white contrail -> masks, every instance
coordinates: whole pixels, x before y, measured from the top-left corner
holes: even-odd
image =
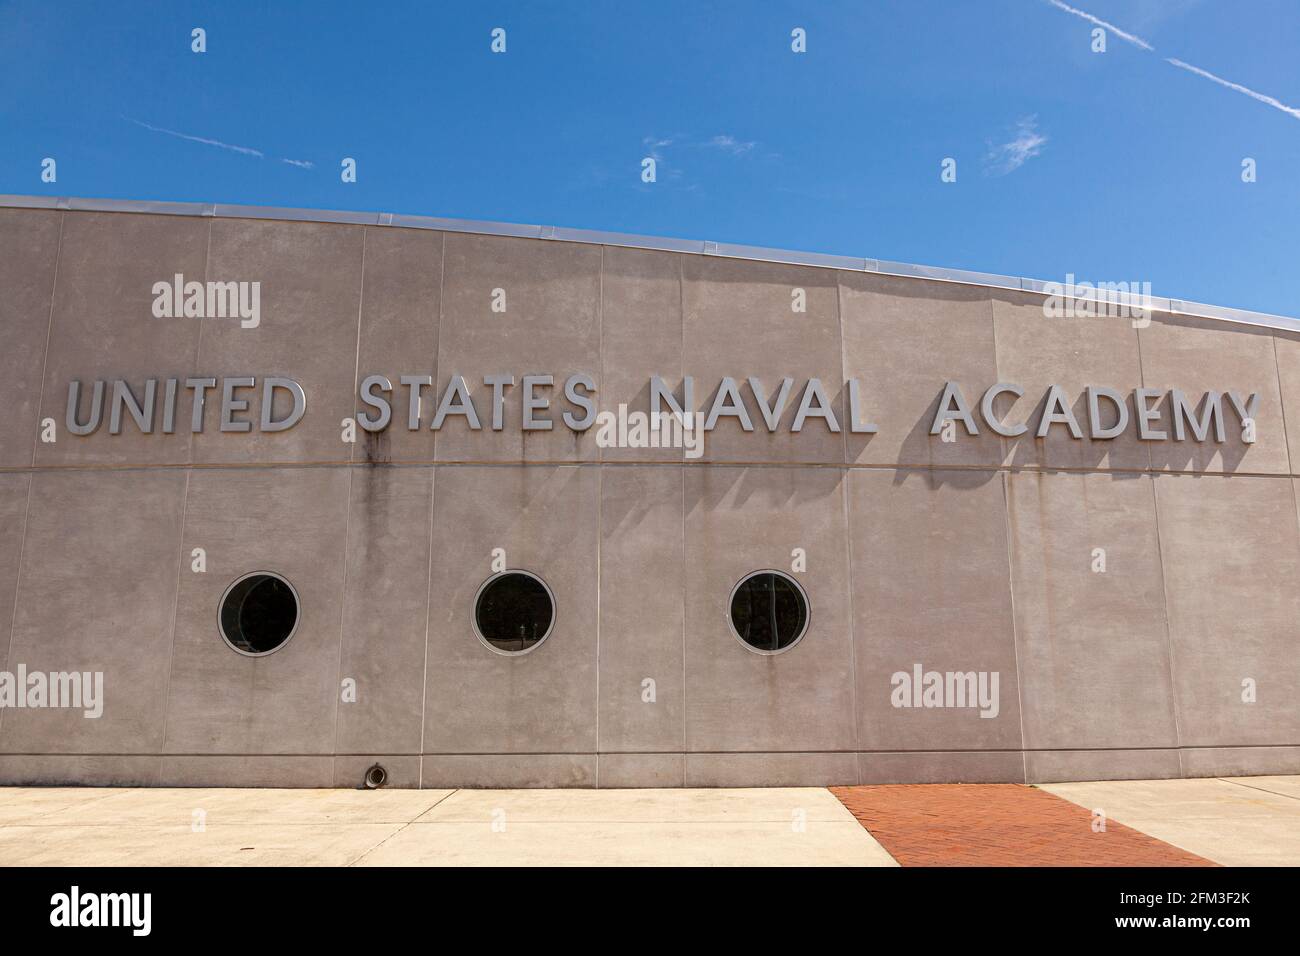
[[[1127,32],[1106,21],[1100,19],[1086,12],[1070,6],[1058,0],[1047,0],[1054,6],[1064,11],[1087,20],[1108,30],[1124,40],[1147,51],[1154,52],[1154,47],[1142,38]]]
[[[1255,91],[1236,83],[1224,79],[1202,69],[1175,58],[1165,58],[1168,63],[1203,77],[1223,86],[1241,93],[1284,112],[1300,120],[1300,108],[1292,107],[1282,103],[1273,97]]]
[[[208,138],[191,135],[155,126],[145,122],[123,115],[122,118],[146,129],[189,141],[212,146],[259,158],[265,158],[264,153],[258,149],[231,144]],[[281,158],[281,162],[297,167],[307,169],[313,169],[315,164],[311,161],[288,158]]]
[[[252,148],[229,144],[216,140],[190,135],[159,127],[128,117],[123,118],[144,128],[182,139],[216,147],[260,158],[264,156],[262,152]]]
[[[1179,59],[1170,57],[1164,57],[1165,62],[1252,98],[1300,120],[1300,108],[1288,106],[1275,98],[1222,78]],[[1082,10],[1070,6],[1060,0],[1047,0],[1052,6],[1093,23],[1106,29],[1122,39],[1146,51],[1155,53],[1155,47],[1142,38],[1127,32]]]

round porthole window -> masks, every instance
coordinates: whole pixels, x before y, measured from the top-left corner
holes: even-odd
[[[544,641],[553,627],[555,615],[554,598],[549,588],[540,578],[528,571],[503,571],[485,581],[475,597],[474,622],[477,637],[492,650],[507,654],[520,654],[528,652]]]
[[[231,648],[242,654],[256,656],[270,654],[284,645],[294,634],[298,625],[300,608],[297,593],[285,579],[274,573],[258,571],[244,575],[229,586],[222,597],[219,613],[219,625],[223,638]]]
[[[807,631],[810,616],[807,596],[800,585],[788,575],[774,571],[758,571],[742,579],[732,592],[729,609],[729,619],[733,632],[747,647],[756,652],[774,654],[788,649],[800,641]]]

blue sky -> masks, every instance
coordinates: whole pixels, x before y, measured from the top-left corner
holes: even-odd
[[[0,1],[0,192],[353,209],[548,224],[819,251],[1054,279],[1150,281],[1156,294],[1293,315],[1300,312],[1300,6],[1292,0],[1071,0],[1074,14],[1046,0],[873,0],[803,3],[688,0],[492,3],[121,3]],[[1091,52],[1093,25],[1082,13],[1107,21],[1132,38],[1108,32],[1106,53]],[[641,159],[658,156],[657,183],[641,182]],[[357,159],[357,182],[340,181],[341,158]],[[207,53],[190,52],[192,28],[207,30]],[[506,29],[507,53],[489,51],[494,27]],[[40,181],[44,157],[57,159],[57,183]],[[941,183],[940,163],[957,159],[957,182]],[[807,30],[807,53],[792,53],[790,32]],[[1257,182],[1242,183],[1241,162],[1256,161]],[[1232,90],[1191,67],[1246,88]]]

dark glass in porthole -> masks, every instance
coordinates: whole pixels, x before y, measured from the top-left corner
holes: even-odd
[[[759,572],[745,579],[736,589],[732,597],[730,612],[733,625],[738,636],[748,645],[759,651],[773,652],[792,646],[802,635],[808,623],[808,609],[805,595],[794,582],[782,575],[769,572]]]
[[[504,572],[486,583],[479,593],[475,610],[475,619],[479,634],[491,646],[501,651],[516,653],[528,650],[540,643],[548,634],[554,618],[554,609],[551,595],[541,581],[531,575],[517,572]]]
[[[238,650],[251,654],[265,654],[280,647],[292,635],[298,619],[298,602],[293,590],[284,580],[269,574],[252,574],[236,582],[227,592],[222,604],[220,620],[224,637]]]

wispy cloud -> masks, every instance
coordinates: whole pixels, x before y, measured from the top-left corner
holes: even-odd
[[[752,150],[758,144],[753,141],[743,142],[728,134],[720,134],[712,138],[706,145],[721,149],[737,156],[742,155]]]
[[[1040,154],[1048,140],[1047,136],[1037,129],[1037,116],[1029,116],[1019,120],[1016,125],[1016,133],[1012,139],[999,145],[991,145],[986,160],[987,171],[1000,175],[1004,175],[1017,169],[1030,159]]]
[[[719,134],[705,140],[698,140],[679,134],[672,137],[645,136],[642,141],[650,156],[662,163],[667,148],[675,146],[680,149],[716,149],[734,156],[741,156],[751,152],[759,145],[756,141],[743,141],[729,134]]]
[[[122,114],[121,118],[145,129],[187,141],[210,146],[261,159],[266,158],[264,153],[260,150],[250,147],[227,143],[215,139],[193,135],[153,125],[148,123]],[[280,162],[300,168],[307,169],[313,169],[315,165],[313,161],[288,158],[281,158]]]
[[[122,116],[128,121],[149,130],[189,141],[212,146],[231,151],[260,158],[264,158],[264,153],[256,149],[222,142],[217,140],[188,134],[155,126],[130,117]]]
[[[714,150],[731,157],[740,157],[752,153],[760,144],[755,141],[743,141],[729,134],[718,134],[704,140],[679,132],[667,136],[649,135],[642,138],[644,154],[655,161],[659,181],[672,184],[675,189],[686,191],[699,191],[699,183],[689,181],[689,158],[701,159],[701,152]],[[779,158],[772,154],[767,159]]]
[[[662,162],[663,158],[662,150],[673,144],[673,140],[669,138],[660,138],[652,136],[647,136],[643,138],[643,144],[649,151],[649,155],[658,162]]]
[[[1283,112],[1300,120],[1300,109],[1283,103],[1275,98],[1226,79],[1177,58],[1169,57],[1162,57],[1166,63],[1211,81]],[[1059,0],[1047,0],[1052,6],[1093,23],[1104,28],[1116,36],[1148,52],[1156,53],[1155,47],[1143,38],[1127,32],[1082,10],[1072,7]]]

